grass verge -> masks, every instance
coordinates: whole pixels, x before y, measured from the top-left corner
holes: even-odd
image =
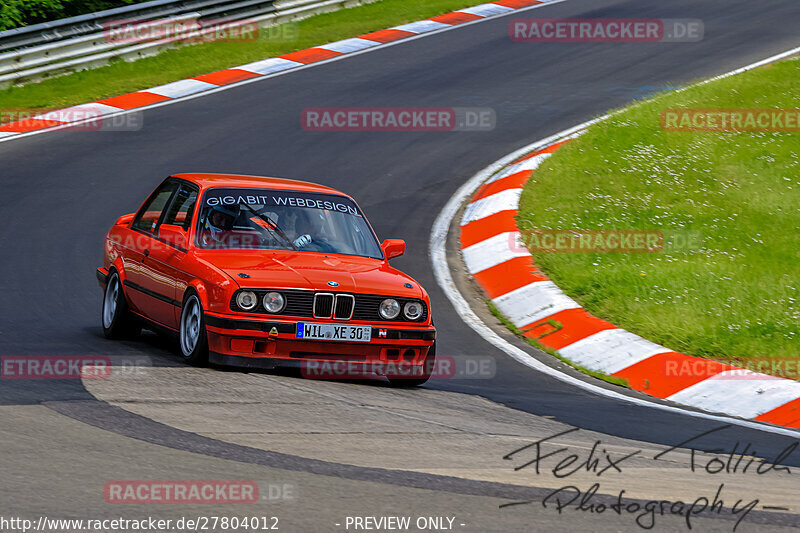
[[[673,350],[734,363],[757,358],[797,358],[800,354],[800,238],[800,132],[703,132],[663,131],[658,117],[663,110],[674,108],[798,108],[797,80],[800,75],[800,60],[794,58],[674,93],[663,93],[633,106],[594,126],[542,164],[524,188],[517,221],[532,228],[583,229],[658,229],[666,233],[701,236],[696,246],[654,253],[534,253],[539,266],[567,293],[594,314]]]
[[[28,109],[59,108],[98,100],[216,71],[342,39],[352,37],[406,23],[428,18],[480,3],[476,0],[382,0],[378,2],[318,15],[291,24],[296,25],[291,32],[274,29],[264,33],[258,41],[246,42],[212,42],[167,50],[158,55],[132,62],[116,61],[104,67],[74,73],[19,87],[10,87],[0,91],[0,109]],[[297,39],[289,42],[270,40],[269,35],[290,35],[297,35]]]

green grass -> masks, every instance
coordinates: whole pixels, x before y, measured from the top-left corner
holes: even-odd
[[[745,361],[749,358],[800,357],[800,133],[729,132],[664,132],[659,125],[659,113],[666,108],[800,108],[800,61],[796,58],[674,93],[664,93],[630,107],[589,129],[585,135],[567,144],[537,170],[523,191],[518,220],[534,228],[625,229],[658,229],[668,232],[694,231],[702,235],[701,245],[695,249],[634,254],[540,253],[534,256],[538,264],[557,284],[592,313],[655,342],[681,352],[727,361]]]
[[[298,38],[289,42],[266,38],[251,42],[223,42],[192,45],[165,51],[156,56],[132,62],[117,61],[107,66],[49,79],[41,82],[0,90],[0,109],[27,109],[58,108],[94,101],[224,69],[314,46],[431,17],[480,3],[476,0],[382,0],[374,3],[314,16],[296,23],[294,33]]]
[[[519,338],[532,346],[553,356],[573,368],[583,373],[617,386],[629,388],[628,380],[600,372],[592,370],[576,364],[562,356],[555,350],[538,342],[536,339],[524,336],[523,332],[512,323],[508,318],[503,315],[491,300],[487,300],[487,304],[492,314],[507,328]]]

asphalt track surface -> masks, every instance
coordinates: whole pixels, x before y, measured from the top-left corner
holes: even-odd
[[[140,341],[112,342],[104,339],[99,324],[100,291],[94,277],[104,233],[117,216],[136,210],[145,196],[168,174],[197,171],[282,176],[321,182],[356,196],[380,238],[404,238],[408,253],[392,263],[418,279],[430,293],[442,354],[494,356],[497,376],[488,380],[431,382],[426,388],[478,395],[515,409],[610,436],[670,446],[719,424],[599,397],[523,367],[489,345],[462,322],[433,279],[427,247],[431,226],[441,207],[464,181],[491,162],[516,149],[653,92],[732,70],[799,45],[800,4],[795,0],[746,1],[570,0],[528,12],[494,19],[144,112],[144,128],[128,132],[50,132],[0,144],[2,171],[0,262],[0,354],[146,356],[155,366],[180,367],[174,348],[165,340],[149,334]],[[174,461],[203,464],[203,455],[256,464],[248,449],[236,449],[176,434],[147,420],[112,411],[76,381],[4,382],[0,386],[0,402],[7,422],[33,406],[50,406],[46,431],[70,435],[68,453],[43,456],[23,455],[18,461],[37,461],[57,472],[73,454],[102,446],[110,433],[171,447],[141,450],[141,464],[164,459],[164,453],[177,455]],[[695,43],[512,43],[507,36],[507,22],[513,17],[696,18],[705,21],[705,39]],[[493,132],[305,132],[300,125],[301,110],[310,107],[491,107],[498,117]],[[774,456],[792,439],[754,430],[731,428],[718,441],[711,437],[706,444],[723,447],[736,440],[752,442],[761,454]],[[443,489],[431,477],[398,484]],[[106,431],[66,430],[78,420]],[[332,474],[349,479],[356,494],[360,473]],[[313,472],[315,468],[297,460],[296,470]],[[800,454],[786,460],[790,466],[800,466]],[[0,490],[9,496],[15,491],[9,483]],[[481,494],[477,488],[455,492]],[[272,466],[288,459],[265,460]]]

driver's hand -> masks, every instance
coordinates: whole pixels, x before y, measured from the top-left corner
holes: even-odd
[[[294,240],[293,243],[297,248],[302,248],[306,246],[312,242],[312,237],[308,234],[304,234]]]

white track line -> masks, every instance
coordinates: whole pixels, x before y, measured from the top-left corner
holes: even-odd
[[[508,232],[496,235],[463,249],[462,253],[469,272],[474,274],[498,265],[516,257],[525,257],[531,255],[521,242],[519,232]]]
[[[472,309],[453,281],[447,261],[446,241],[452,221],[463,204],[468,201],[479,187],[497,172],[522,156],[579,132],[611,115],[607,114],[523,147],[491,164],[479,172],[458,189],[443,208],[433,225],[429,245],[433,271],[438,283],[463,321],[487,341],[519,362],[537,371],[584,390],[619,401],[702,419],[717,421],[766,432],[794,437],[798,437],[798,431],[728,416],[694,411],[616,392],[564,373],[541,362],[523,350],[506,341],[485,324]],[[746,66],[698,83],[700,85],[731,76],[800,53],[800,46]],[[687,87],[677,90],[684,91]]]
[[[476,220],[481,219],[506,210],[517,210],[522,192],[522,188],[509,188],[470,203],[467,207],[461,222],[462,226]]]
[[[498,310],[518,328],[522,328],[561,311],[580,308],[580,304],[570,298],[565,294],[550,280],[533,282],[494,298],[493,301]]]
[[[668,348],[658,345],[639,336],[620,328],[601,330],[558,350],[560,355],[586,368],[608,374],[612,374],[658,354],[672,352]]]

